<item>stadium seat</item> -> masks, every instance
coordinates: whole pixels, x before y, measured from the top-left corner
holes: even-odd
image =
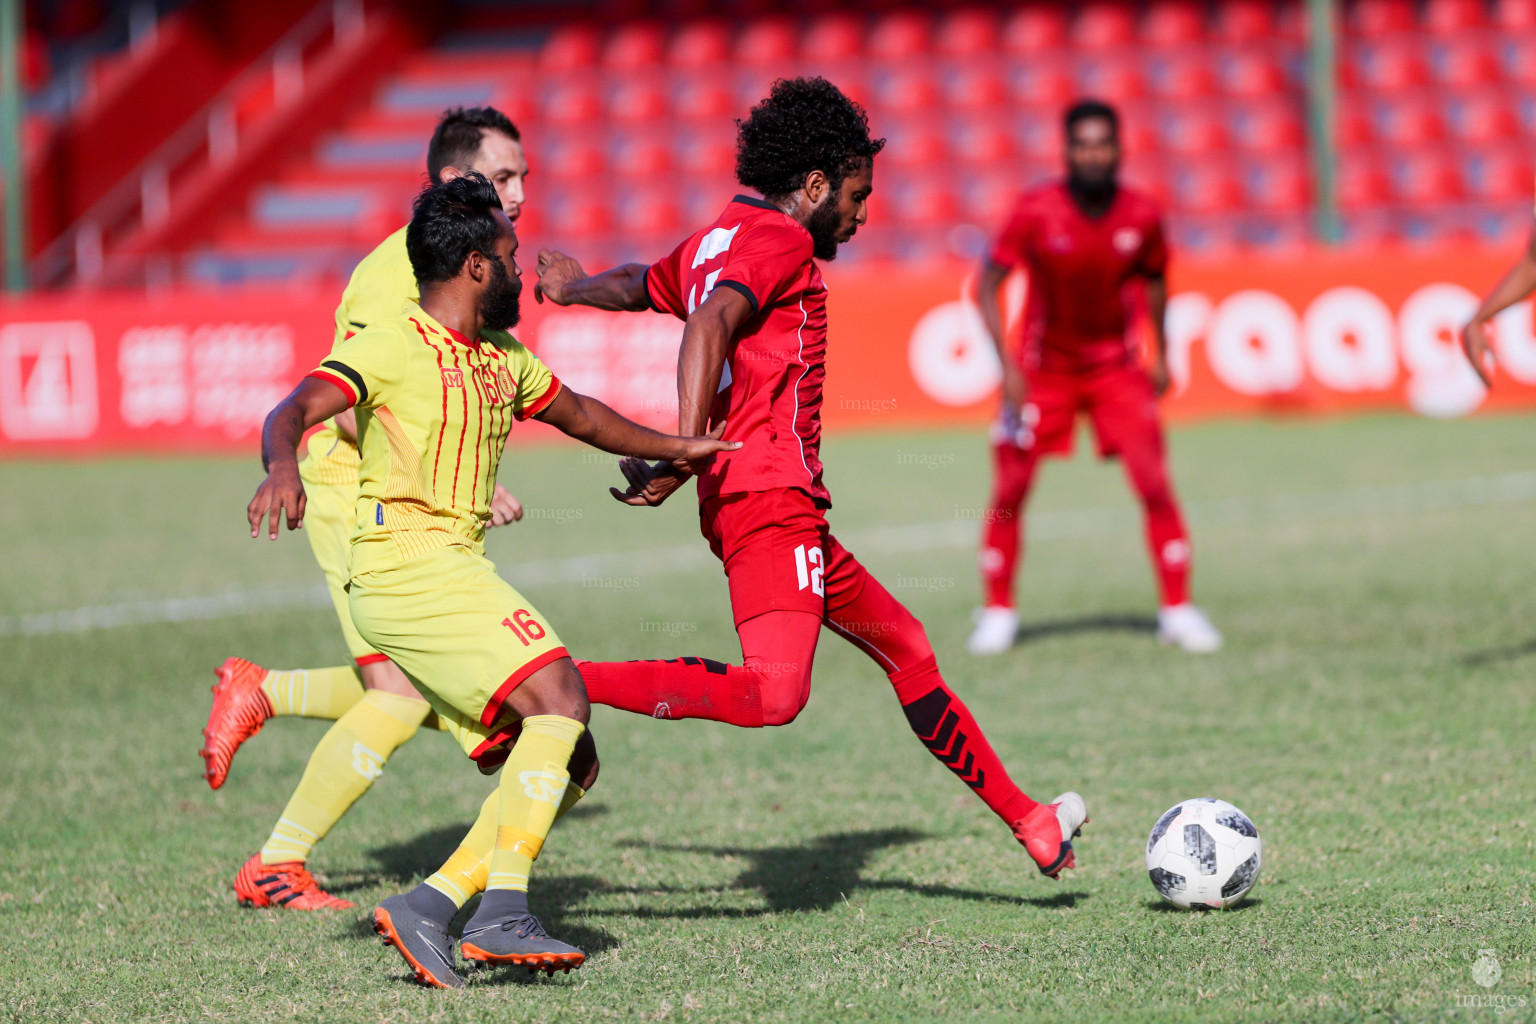
[[[871,211],[871,218],[881,215],[895,223],[916,226],[951,226],[959,219],[960,205],[944,177],[925,173],[895,178],[885,190],[884,209],[878,207]],[[872,202],[882,191],[877,189],[872,195]]]
[[[628,72],[656,67],[663,59],[666,49],[666,34],[659,24],[652,22],[634,22],[618,26],[611,33],[602,50],[601,64],[612,71]]]
[[[1336,144],[1345,149],[1367,145],[1374,141],[1374,128],[1366,106],[1359,97],[1351,94],[1344,94],[1337,105],[1334,126]]]
[[[1271,96],[1284,92],[1287,84],[1284,72],[1279,60],[1272,54],[1258,47],[1223,48],[1215,60],[1216,75],[1220,91],[1228,96],[1245,99]]]
[[[1416,28],[1413,0],[1356,0],[1347,13],[1347,27],[1353,34],[1366,39],[1376,38],[1388,33],[1409,32]]]
[[[1120,138],[1125,155],[1129,158],[1136,158],[1158,153],[1164,148],[1160,133],[1159,107],[1155,104],[1142,101],[1122,104],[1119,109],[1121,120]]]
[[[1014,102],[1024,107],[1043,107],[1056,113],[1078,96],[1078,87],[1069,67],[1062,61],[1045,57],[1039,57],[1031,60],[1010,63],[1007,69],[1007,85]]]
[[[1008,97],[1008,86],[1005,78],[995,63],[981,55],[965,60],[959,60],[943,65],[939,73],[940,86],[946,103],[958,112],[994,107],[1006,102]]]
[[[1208,98],[1216,92],[1213,53],[1204,47],[1190,47],[1186,46],[1154,54],[1147,62],[1148,71],[1147,78],[1151,94],[1163,100],[1187,100]]]
[[[1436,84],[1449,89],[1463,90],[1498,81],[1500,76],[1499,62],[1493,50],[1481,36],[1462,36],[1438,38],[1429,50],[1429,66],[1430,76]]]
[[[1290,151],[1305,147],[1306,139],[1300,98],[1292,99],[1275,99],[1234,103],[1227,108],[1228,135],[1235,147],[1243,151],[1261,153]]]
[[[547,222],[551,239],[557,245],[566,238],[587,239],[606,235],[611,232],[613,224],[612,212],[604,201],[604,194],[601,190],[587,189],[556,192],[549,195],[545,201]]]
[[[1525,147],[1516,145],[1497,147],[1480,147],[1469,152],[1462,158],[1460,174],[1467,196],[1483,201],[1519,203],[1528,207],[1532,195],[1533,159]]]
[[[1310,175],[1304,156],[1297,152],[1288,159],[1269,158],[1244,162],[1239,172],[1243,194],[1249,208],[1274,213],[1298,213],[1309,208],[1311,201],[1311,188]]]
[[[1459,198],[1464,193],[1460,172],[1451,156],[1441,147],[1402,151],[1394,150],[1386,168],[1392,197],[1396,202],[1425,206]]]
[[[872,109],[902,114],[926,112],[940,105],[941,97],[936,75],[926,61],[906,61],[877,65],[871,73],[869,92]]]
[[[966,58],[992,54],[998,46],[1002,31],[996,12],[990,9],[966,7],[955,10],[942,16],[934,40],[934,52],[949,57]]]
[[[708,179],[729,175],[735,167],[735,144],[733,136],[714,127],[709,127],[683,133],[677,140],[676,149],[679,171],[693,180]]]
[[[1089,51],[1109,49],[1132,45],[1136,40],[1136,7],[1126,0],[1087,0],[1086,3],[1073,5],[1077,11],[1071,27],[1070,38],[1075,46]]]
[[[1040,2],[1027,3],[1006,17],[1002,32],[1002,48],[1006,53],[1018,56],[1032,56],[1060,51],[1067,41],[1067,20],[1062,6]]]
[[[1164,174],[1167,180],[1170,197],[1169,208],[1176,213],[1203,214],[1226,213],[1241,210],[1244,206],[1245,199],[1241,185],[1231,168],[1221,163],[1205,161],[1171,163],[1165,166]]]
[[[1276,24],[1273,0],[1225,0],[1215,6],[1215,22],[1211,33],[1215,39],[1225,44],[1243,44],[1267,42],[1275,38]]]
[[[543,98],[542,112],[545,119],[556,124],[571,125],[580,124],[600,118],[603,112],[603,100],[596,88],[584,81],[573,81],[568,84],[557,84],[547,92]]]
[[[1485,89],[1473,92],[1457,92],[1448,94],[1443,105],[1443,121],[1449,136],[1468,143],[1484,143],[1507,139],[1517,133],[1518,125],[1512,107],[1502,90]]]
[[[673,169],[673,150],[665,138],[655,131],[639,130],[620,133],[610,140],[608,162],[609,168],[625,180],[658,178],[670,174]]]
[[[1399,95],[1379,98],[1371,105],[1369,113],[1374,139],[1395,145],[1414,145],[1440,139],[1444,133],[1439,110],[1431,95],[1419,93],[1407,93]]]
[[[862,52],[864,29],[863,20],[855,14],[843,12],[822,15],[811,22],[805,33],[800,50],[802,58],[812,61],[842,60],[859,56]]]
[[[900,168],[921,167],[933,167],[943,162],[947,156],[947,144],[942,133],[932,124],[921,122],[897,121],[888,128],[881,129],[886,133],[887,144],[882,153],[882,162],[888,161],[892,166]]]
[[[1159,121],[1158,131],[1164,151],[1186,155],[1200,155],[1217,152],[1227,146],[1227,135],[1224,121],[1216,110],[1208,106],[1179,106],[1165,107]]]
[[[690,121],[705,120],[723,120],[738,115],[738,106],[733,93],[724,77],[719,75],[698,75],[681,70],[674,78],[671,93],[671,107],[676,118]]]
[[[752,20],[740,31],[734,49],[734,61],[749,68],[785,64],[794,59],[797,51],[797,33],[793,22],[779,16]]]
[[[1021,192],[1036,182],[1025,170],[1004,170],[988,174],[966,176],[960,183],[961,192],[959,197],[962,215],[985,230],[989,236],[1001,230]]]
[[[1015,158],[1017,141],[1014,134],[992,117],[955,118],[950,123],[951,152],[953,157],[961,163],[973,166],[983,166],[1008,163]]]
[[[925,15],[914,9],[902,9],[878,18],[869,33],[865,50],[870,57],[884,61],[902,61],[926,55],[929,50],[929,43],[934,27]]]
[[[1522,32],[1536,30],[1536,0],[1495,0],[1493,21],[1496,27],[1505,31]]]
[[[1047,168],[1050,174],[1057,174],[1063,166],[1065,144],[1060,108],[1037,109],[1011,112],[1011,126],[1016,142],[1016,148],[1023,158]]]
[[[1422,41],[1416,37],[1398,37],[1385,40],[1369,39],[1352,43],[1346,58],[1347,81],[1356,86],[1382,92],[1387,92],[1419,86],[1427,81],[1426,57]]]
[[[1355,211],[1379,208],[1389,199],[1390,185],[1381,158],[1372,150],[1357,150],[1342,154],[1338,171],[1335,179],[1336,195],[1340,208],[1347,211]]]
[[[1077,65],[1076,76],[1077,93],[1114,103],[1122,103],[1142,98],[1147,95],[1147,84],[1142,72],[1140,61],[1136,60],[1132,52],[1105,51],[1084,57]]]
[[[597,30],[589,25],[581,23],[569,23],[554,29],[539,52],[539,64],[543,70],[553,72],[585,71],[597,65],[600,52],[600,36]]]
[[[615,228],[621,232],[644,236],[668,236],[676,238],[684,234],[682,213],[673,190],[662,188],[650,188],[627,193],[615,204],[614,217]]]
[[[1429,32],[1439,34],[1481,28],[1486,24],[1487,12],[1483,0],[1425,0],[1422,15],[1422,24]]]
[[[591,132],[562,132],[552,134],[551,138],[540,145],[540,151],[547,154],[548,166],[558,169],[559,180],[590,178],[604,174],[608,168],[608,158],[602,148],[592,137]]]
[[[1500,39],[1497,45],[1497,51],[1502,79],[1507,83],[1529,87],[1536,86],[1536,32],[1527,32],[1513,35]]]
[[[1205,38],[1205,5],[1197,0],[1152,0],[1143,17],[1139,40],[1154,47],[1165,47],[1200,42]]]
[[[666,60],[675,68],[696,69],[710,67],[729,61],[732,52],[730,28],[722,22],[709,20],[688,22],[679,28],[672,36],[667,46]]]
[[[669,116],[671,105],[666,85],[659,75],[631,73],[614,77],[608,94],[606,106],[609,120],[622,125],[659,120]]]
[[[1536,96],[1529,92],[1521,92],[1512,93],[1512,108],[1516,118],[1519,132],[1527,136],[1536,136]]]

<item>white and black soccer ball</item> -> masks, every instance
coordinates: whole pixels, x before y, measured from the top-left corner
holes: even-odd
[[[1164,898],[1183,909],[1225,908],[1239,903],[1254,885],[1260,871],[1262,847],[1258,829],[1243,812],[1230,803],[1212,798],[1196,798],[1176,804],[1157,819],[1147,842],[1146,866],[1153,885]]]

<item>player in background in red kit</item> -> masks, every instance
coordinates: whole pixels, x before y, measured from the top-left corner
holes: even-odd
[[[769,96],[738,124],[737,179],[764,197],[736,196],[716,220],[651,267],[634,263],[588,278],[574,259],[559,253],[540,253],[538,294],[555,302],[624,310],[656,309],[685,320],[678,368],[679,424],[712,425],[743,447],[717,457],[697,477],[702,533],[724,565],[743,657],[741,666],[695,657],[663,661],[578,663],[592,702],[660,718],[700,718],[748,727],[788,724],[808,702],[816,644],[823,624],[861,649],[886,672],[917,738],[999,815],[1048,877],[1075,865],[1071,841],[1086,820],[1086,807],[1075,792],[1040,805],[1015,786],[969,710],[944,682],[921,624],[830,534],[825,515],[831,503],[818,454],[827,334],[826,287],[816,260],[830,260],[866,219],[875,158],[884,141],[871,138],[864,111],[823,78],[776,81]],[[650,466],[631,460],[624,465],[632,486],[614,496],[633,505],[658,505],[687,479],[662,464]]]
[[[1219,649],[1223,637],[1189,598],[1190,545],[1168,471],[1164,436],[1155,403],[1169,385],[1164,327],[1168,254],[1159,211],[1151,198],[1118,182],[1120,155],[1117,111],[1103,103],[1085,99],[1065,113],[1067,178],[1024,194],[982,268],[978,299],[982,318],[998,350],[1003,369],[1002,410],[992,432],[996,479],[982,539],[980,562],[985,601],[967,646],[973,654],[998,654],[1013,646],[1019,623],[1013,592],[1022,530],[1021,512],[1043,456],[1071,453],[1077,414],[1086,413],[1093,425],[1100,457],[1119,456],[1145,511],[1147,538],[1161,596],[1157,631],[1158,641],[1200,653]],[[1028,297],[1019,346],[1008,350],[996,292],[1015,266],[1027,273]],[[1155,340],[1155,357],[1149,372],[1142,367],[1131,328],[1134,281],[1143,282]]]

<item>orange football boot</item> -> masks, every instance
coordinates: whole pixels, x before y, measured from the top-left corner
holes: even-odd
[[[261,908],[275,906],[296,910],[349,909],[354,905],[349,901],[332,896],[321,889],[303,863],[298,861],[267,865],[263,864],[259,851],[242,866],[233,883],[234,890],[242,906]]]
[[[271,704],[260,687],[268,671],[248,660],[230,657],[216,670],[217,682],[212,688],[214,699],[207,725],[203,731],[204,745],[199,753],[205,761],[204,776],[212,789],[219,789],[226,779],[233,756],[242,744],[260,731],[265,721],[273,715]]]
[[[1041,873],[1054,879],[1059,878],[1061,870],[1075,868],[1075,856],[1071,840],[1081,835],[1082,826],[1088,822],[1086,804],[1076,792],[1066,792],[1057,797],[1051,804],[1040,804],[1028,815],[1011,826],[1015,837],[1025,848],[1038,865]]]

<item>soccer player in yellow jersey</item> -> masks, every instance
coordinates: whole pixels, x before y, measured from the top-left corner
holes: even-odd
[[[349,409],[311,436],[300,470],[308,495],[306,534],[325,577],[354,666],[272,672],[241,658],[229,658],[219,670],[213,707],[204,736],[205,776],[215,790],[224,783],[234,752],[273,715],[297,715],[337,720],[315,749],[300,782],[262,848],[242,866],[233,884],[238,898],[246,905],[308,910],[352,906],[320,889],[305,866],[314,846],[373,783],[391,754],[431,718],[430,709],[399,668],[360,636],[353,625],[347,603],[348,556],[358,490],[359,458],[353,414]],[[504,114],[492,108],[456,108],[445,112],[428,144],[427,169],[431,181],[449,180],[473,169],[491,180],[510,221],[521,213],[527,165],[518,130]],[[419,294],[401,227],[358,264],[336,310],[333,348],[372,323],[395,317]],[[490,501],[493,527],[521,518],[522,508],[513,495],[497,484]]]
[[[419,982],[456,988],[450,920],[475,889],[486,891],[459,944],[464,959],[567,971],[583,963],[583,951],[550,937],[528,907],[529,872],[559,811],[572,805],[597,774],[596,746],[580,743],[590,714],[584,684],[550,623],[496,572],[484,555],[482,540],[502,446],[514,422],[532,416],[602,450],[669,460],[680,469],[701,468],[712,454],[739,446],[712,438],[671,436],[636,425],[595,400],[570,392],[525,347],[499,332],[516,324],[521,286],[515,262],[516,235],[488,180],[474,173],[428,187],[417,199],[405,242],[422,297],[402,315],[376,323],[344,342],[266,418],[262,456],[269,473],[247,508],[253,538],[266,522],[274,540],[284,511],[290,531],[300,526],[307,503],[295,452],[305,430],[355,405],[359,412],[360,481],[350,559],[349,608],[360,636],[405,671],[470,757],[488,774],[504,762],[500,785],[445,868],[410,893],[385,900],[375,913],[375,926],[409,961]]]
[[[1491,387],[1494,358],[1486,326],[1495,317],[1536,290],[1536,225],[1532,231],[1526,250],[1487,296],[1462,331],[1462,342],[1469,361],[1485,386]]]

